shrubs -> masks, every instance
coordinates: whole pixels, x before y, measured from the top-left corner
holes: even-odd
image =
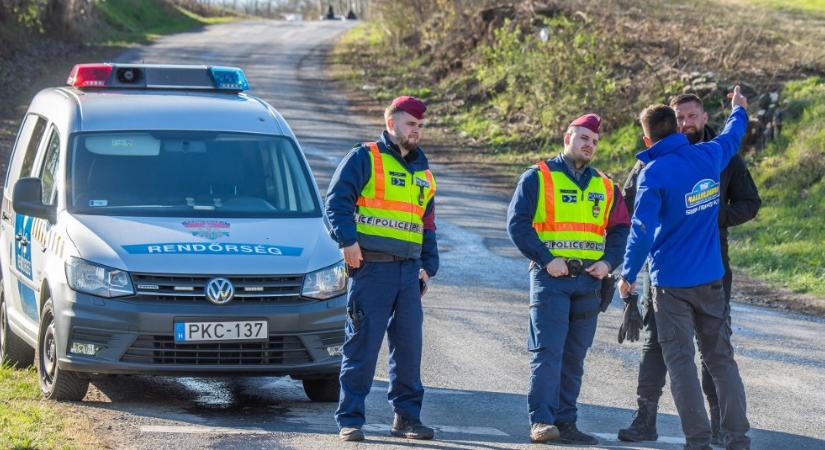
[[[731,248],[732,259],[748,269],[752,273],[800,291],[810,291],[819,295],[825,295],[825,254],[823,250],[825,231],[822,226],[822,219],[825,215],[825,109],[825,78],[811,77],[804,80],[787,83],[781,95],[786,98],[785,116],[779,138],[771,143],[758,158],[752,171],[760,188],[763,205],[756,220],[730,230],[736,242]]]

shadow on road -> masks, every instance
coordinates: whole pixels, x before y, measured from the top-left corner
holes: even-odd
[[[141,417],[141,432],[196,433],[213,434],[216,439],[231,441],[233,448],[259,448],[284,444],[279,438],[284,434],[298,434],[327,435],[330,444],[338,442],[335,436],[334,403],[312,403],[304,396],[299,382],[285,378],[179,378],[128,376],[96,378],[94,385],[99,394],[82,403],[85,407],[124,412]],[[529,426],[526,415],[526,396],[522,394],[427,388],[422,419],[437,429],[438,440],[430,442],[407,441],[389,436],[392,412],[384,397],[388,387],[386,381],[375,381],[367,402],[368,422],[365,428],[370,444],[424,448],[503,448],[528,445]],[[602,442],[598,448],[645,448],[668,449],[681,448],[681,435],[678,417],[671,414],[659,414],[659,430],[662,442],[652,442],[628,444],[615,441],[615,433],[630,422],[633,411],[628,409],[589,404],[580,405],[579,427],[584,431],[597,434]],[[825,449],[825,440],[775,431],[755,429],[750,432],[754,449]]]

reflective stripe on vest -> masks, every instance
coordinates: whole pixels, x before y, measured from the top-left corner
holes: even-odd
[[[612,181],[598,170],[598,177],[592,177],[586,189],[582,191],[563,171],[551,171],[545,161],[538,162],[539,190],[538,200],[532,227],[554,256],[595,260],[601,259],[604,253],[606,231],[614,196]]]
[[[427,203],[434,197],[436,187],[434,178],[430,170],[411,172],[392,155],[381,153],[377,143],[368,143],[372,172],[357,201],[356,230],[360,234],[390,238],[421,245],[423,241],[423,218]],[[379,251],[383,249],[371,248]]]

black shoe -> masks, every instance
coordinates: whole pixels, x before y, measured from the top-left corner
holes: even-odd
[[[598,445],[599,443],[598,439],[582,432],[577,429],[575,422],[558,422],[554,425],[558,428],[560,436],[558,438],[550,440],[551,443],[558,443],[572,445]]]
[[[639,409],[636,411],[634,420],[628,428],[619,430],[618,435],[619,440],[627,442],[656,441],[658,437],[656,426],[657,402],[650,401],[639,397],[638,401]]]
[[[418,420],[414,421],[403,418],[399,414],[395,414],[391,431],[391,436],[402,437],[408,439],[412,439],[429,440],[434,438],[434,430],[431,428],[424,425]]]
[[[366,438],[363,432],[360,428],[348,427],[343,427],[339,432],[339,438],[344,441],[362,441]]]
[[[559,438],[560,434],[558,428],[554,425],[539,423],[535,423],[531,425],[530,442],[539,443],[547,442]]]

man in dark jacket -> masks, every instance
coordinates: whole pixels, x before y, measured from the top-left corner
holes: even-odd
[[[647,165],[639,173],[637,193],[621,278],[618,286],[623,298],[635,289],[637,276],[648,257],[653,295],[654,314],[664,361],[671,379],[671,389],[686,439],[685,449],[710,450],[711,428],[704,407],[694,359],[694,335],[697,339],[702,358],[716,383],[721,412],[721,429],[727,450],[749,449],[746,397],[731,343],[722,279],[724,274],[718,225],[720,198],[720,175],[737,152],[747,127],[747,101],[737,85],[732,96],[732,112],[722,133],[710,142],[691,144],[685,135],[677,132],[676,113],[667,105],[656,105],[645,108],[640,117],[647,149],[636,156]]]
[[[629,428],[620,430],[618,436],[620,440],[633,442],[657,439],[656,422],[657,408],[666,380],[666,369],[662,356],[652,305],[652,297],[648,291],[646,298],[645,328],[648,332],[643,348],[639,372],[637,392],[639,409],[633,422]],[[725,271],[723,282],[726,304],[726,320],[730,323],[730,304],[732,277],[728,252],[727,228],[745,223],[755,217],[761,204],[757,189],[743,158],[738,154],[733,156],[720,177],[720,192],[719,227],[722,259]],[[683,94],[673,98],[669,104],[676,111],[678,131],[686,135],[691,144],[710,141],[717,135],[707,124],[708,117],[703,108],[702,100],[694,94]],[[702,387],[708,400],[711,422],[712,444],[723,445],[720,429],[720,412],[716,387],[706,365],[702,364]],[[635,199],[638,176],[645,164],[638,160],[624,186],[623,193],[631,212]]]

